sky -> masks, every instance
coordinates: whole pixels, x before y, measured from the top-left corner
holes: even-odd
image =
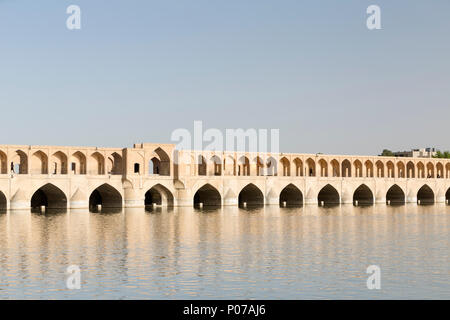
[[[103,0],[0,0],[0,144],[93,146],[104,147],[131,147],[133,143],[150,142],[171,143],[171,133],[178,128],[193,130],[195,120],[202,121],[204,129],[280,129],[280,150],[284,152],[377,155],[385,148],[396,150],[433,146],[443,150],[450,149],[448,126],[450,119],[450,0],[423,1],[409,0],[386,1],[374,0],[311,1],[289,0],[169,0],[159,1],[139,0],[125,1]],[[373,3],[381,7],[381,30],[370,30],[366,27],[367,7]],[[73,3],[81,8],[81,30],[68,30],[66,8]]]

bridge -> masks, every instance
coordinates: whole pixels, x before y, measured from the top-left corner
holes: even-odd
[[[352,204],[362,206],[380,203],[391,205],[400,205],[411,202],[419,204],[448,203],[450,198],[450,160],[427,158],[404,158],[373,156],[353,156],[314,154],[227,152],[176,150],[173,144],[144,143],[125,148],[67,147],[43,146],[0,145],[0,210],[61,209],[89,209],[93,211],[105,208],[172,206],[251,206],[274,205],[287,206]]]

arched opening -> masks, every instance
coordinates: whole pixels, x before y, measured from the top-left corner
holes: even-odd
[[[221,196],[218,190],[211,185],[207,184],[202,187],[198,189],[194,196],[193,203],[195,208],[196,207],[197,208],[201,206],[214,207],[220,207],[221,205]]]
[[[12,173],[19,174],[27,174],[28,172],[28,157],[25,152],[21,151],[22,150],[17,150],[10,161],[11,161],[11,169]]]
[[[365,163],[366,175],[366,177],[372,177],[373,179],[374,175],[374,168],[373,163],[369,160],[368,159]]]
[[[264,167],[263,163],[260,157],[257,156],[253,161],[253,162],[256,167],[256,175],[259,176],[263,176],[265,174]]]
[[[355,160],[354,163],[354,173],[355,177],[362,177],[363,175],[363,168],[362,164],[359,160]]]
[[[249,176],[250,174],[250,163],[248,158],[244,156],[243,156],[239,158],[237,168],[237,175],[240,176]]]
[[[52,184],[46,184],[37,190],[33,195],[31,199],[31,206],[32,210],[40,210],[41,206],[44,206],[49,209],[67,209],[67,200],[66,196],[62,190]]]
[[[394,178],[395,176],[395,167],[393,163],[394,162],[388,161],[386,165],[387,167],[387,177],[390,178]]]
[[[67,166],[68,163],[66,154],[60,151],[58,151],[53,154],[51,158],[51,164],[50,172],[53,174],[67,174],[68,171]]]
[[[199,155],[198,158],[198,175],[201,176],[206,176],[207,174],[207,165],[206,160],[203,156]]]
[[[309,157],[306,161],[306,167],[307,165],[306,171],[307,169],[306,175],[311,177],[316,176],[316,168],[314,160],[313,160],[310,158]]]
[[[386,200],[387,204],[396,205],[403,205],[405,202],[405,195],[403,191],[399,186],[395,184],[389,189],[386,195]]]
[[[285,157],[283,157],[280,161],[280,162],[282,166],[283,172],[283,176],[289,176],[291,175],[290,164],[289,160]]]
[[[145,195],[145,207],[147,208],[155,206],[155,205],[160,206],[173,206],[174,202],[174,198],[171,192],[167,188],[160,184],[157,184],[148,190]]]
[[[228,155],[224,161],[225,170],[225,174],[229,176],[235,176],[236,174],[235,165],[235,161],[233,157]]]
[[[89,207],[92,212],[97,212],[97,206],[101,204],[102,211],[104,208],[109,209],[113,209],[122,208],[122,197],[120,193],[114,188],[108,184],[103,184],[93,191],[90,196],[89,201]]]
[[[341,165],[342,167],[342,177],[350,177],[352,176],[351,169],[351,164],[349,160],[345,159],[342,163]]]
[[[450,204],[450,188],[449,188],[446,193],[445,197],[446,199],[446,203],[449,204]]]
[[[158,161],[158,173],[154,172],[154,174],[158,174],[164,176],[170,176],[170,158],[168,155],[162,148],[158,147],[158,148],[154,150],[155,157]]]
[[[413,162],[409,161],[407,164],[406,168],[407,172],[407,178],[415,178],[415,167]]]
[[[427,178],[434,178],[435,176],[435,172],[433,163],[429,162],[428,164],[427,162],[427,168],[426,166],[427,172]]]
[[[434,178],[435,176],[435,168],[433,163],[429,162],[430,163],[427,163],[426,168],[427,176],[425,177],[430,178]]]
[[[366,206],[373,205],[374,201],[373,193],[372,192],[369,187],[364,184],[363,184],[357,188],[354,193],[353,198],[353,204],[358,205]]]
[[[340,177],[340,167],[339,162],[335,159],[334,158],[331,162],[332,172],[332,177]]]
[[[105,159],[103,155],[98,152],[96,152],[91,155],[90,162],[90,166],[91,168],[89,174],[94,175],[104,175],[105,173]]]
[[[48,174],[48,158],[46,154],[44,152],[40,151],[36,151],[32,156],[31,167],[32,168],[31,173],[34,174]]]
[[[419,204],[423,205],[434,204],[434,193],[431,188],[427,185],[423,185],[419,190],[417,194],[417,200]]]
[[[292,184],[290,184],[287,186],[281,191],[280,196],[280,206],[296,207],[301,206],[302,206],[303,202],[303,197],[302,193],[297,187]]]
[[[423,163],[422,162],[418,162],[417,165],[417,177],[423,179],[425,178],[425,167]]]
[[[439,163],[436,164],[436,173],[437,171],[436,177],[439,178],[444,178],[444,169],[443,164],[439,162]]]
[[[303,165],[302,161],[299,158],[295,158],[294,161],[296,176],[303,176]]]
[[[217,176],[221,176],[222,174],[222,162],[220,158],[216,155],[215,155],[210,158],[211,170],[211,175]]]
[[[0,173],[3,174],[7,174],[7,158],[6,154],[2,151],[0,151]]]
[[[445,167],[446,174],[445,175],[446,179],[450,179],[450,163],[447,163]]]
[[[6,197],[4,193],[0,191],[0,212],[2,213],[6,212],[7,208],[7,201]]]
[[[318,195],[318,201],[319,205],[329,206],[333,206],[341,204],[340,203],[340,197],[338,191],[332,186],[328,184],[329,185],[327,185],[321,189]]]
[[[82,152],[78,151],[72,155],[71,160],[70,171],[71,169],[72,174],[77,175],[82,175],[86,174],[87,170],[86,165],[86,157]]]
[[[122,174],[123,170],[122,157],[116,152],[115,152],[111,154],[112,155],[108,158],[110,161],[110,163],[109,163],[107,172],[110,174],[114,175],[118,175]]]
[[[319,160],[320,176],[323,177],[327,177],[328,175],[328,166],[327,162],[323,159],[321,159]]]
[[[239,194],[238,200],[239,202],[239,206],[243,207],[244,206],[263,206],[264,204],[264,196],[260,189],[256,186],[254,184],[250,184],[243,188]]]
[[[404,178],[406,177],[405,170],[406,172],[405,166],[403,162],[398,162],[397,165],[397,170],[398,174],[397,177],[400,178]]]
[[[272,157],[270,157],[267,159],[266,166],[266,175],[269,176],[277,176],[278,165],[276,160]]]
[[[384,165],[381,161],[377,161],[376,163],[377,175],[378,178],[384,178]]]

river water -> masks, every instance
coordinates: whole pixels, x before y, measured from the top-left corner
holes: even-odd
[[[230,207],[214,210],[198,210],[190,208],[156,209],[151,212],[140,209],[127,209],[114,213],[89,213],[85,211],[39,214],[24,212],[11,212],[0,214],[0,299],[204,299],[415,299],[450,299],[450,205],[418,206],[414,204],[398,207],[379,205],[363,208],[346,205],[330,208],[307,206],[300,208],[280,208],[273,206],[250,210]],[[366,272],[370,264],[380,267],[381,289],[368,290],[366,282],[369,276]],[[80,289],[68,289],[66,269],[73,264],[80,267]]]

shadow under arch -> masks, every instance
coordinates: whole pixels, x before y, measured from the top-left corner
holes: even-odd
[[[219,192],[216,188],[209,184],[205,184],[205,185],[198,189],[194,196],[193,201],[194,207],[198,208],[199,206],[200,208],[200,203],[210,208],[215,207],[221,207],[221,203],[222,201],[221,196]]]
[[[301,207],[303,204],[303,195],[301,191],[294,185],[292,184],[288,184],[281,192],[279,198],[280,206],[284,206],[285,202],[287,207]]]
[[[374,198],[373,194],[371,190],[367,185],[363,184],[362,183],[355,191],[353,195],[353,204],[356,205],[356,200],[358,203],[358,205],[365,206],[369,206],[374,204]]]
[[[325,185],[320,191],[318,195],[318,204],[320,205],[323,203],[324,206],[336,206],[340,204],[340,197],[338,192],[334,187],[329,184]]]
[[[450,188],[449,188],[446,193],[445,195],[446,203],[449,204],[450,204]]]
[[[386,194],[386,202],[387,204],[396,205],[404,205],[405,203],[405,194],[401,188],[396,184],[395,184],[389,188]]]
[[[48,183],[36,190],[32,196],[31,201],[31,206],[32,212],[40,212],[41,206],[45,206],[47,209],[56,210],[67,210],[67,198],[63,191],[54,185],[50,183]]]
[[[7,199],[5,195],[1,190],[0,193],[0,213],[3,213],[7,211]]]
[[[426,184],[425,183],[418,191],[417,196],[417,200],[420,205],[429,205],[434,204],[435,200],[435,196],[433,190]]]
[[[94,190],[91,194],[89,198],[89,210],[92,212],[98,212],[97,205],[101,205],[102,209],[107,209],[112,212],[122,209],[122,197],[119,191],[110,185],[105,183]]]
[[[164,186],[160,184],[156,184],[148,190],[145,194],[145,205],[146,209],[152,208],[154,205],[172,207],[174,204],[174,197],[171,191]]]
[[[240,207],[245,207],[245,205],[251,207],[257,207],[264,206],[264,196],[261,190],[255,185],[251,183],[250,183],[241,190],[238,197],[238,202]]]

